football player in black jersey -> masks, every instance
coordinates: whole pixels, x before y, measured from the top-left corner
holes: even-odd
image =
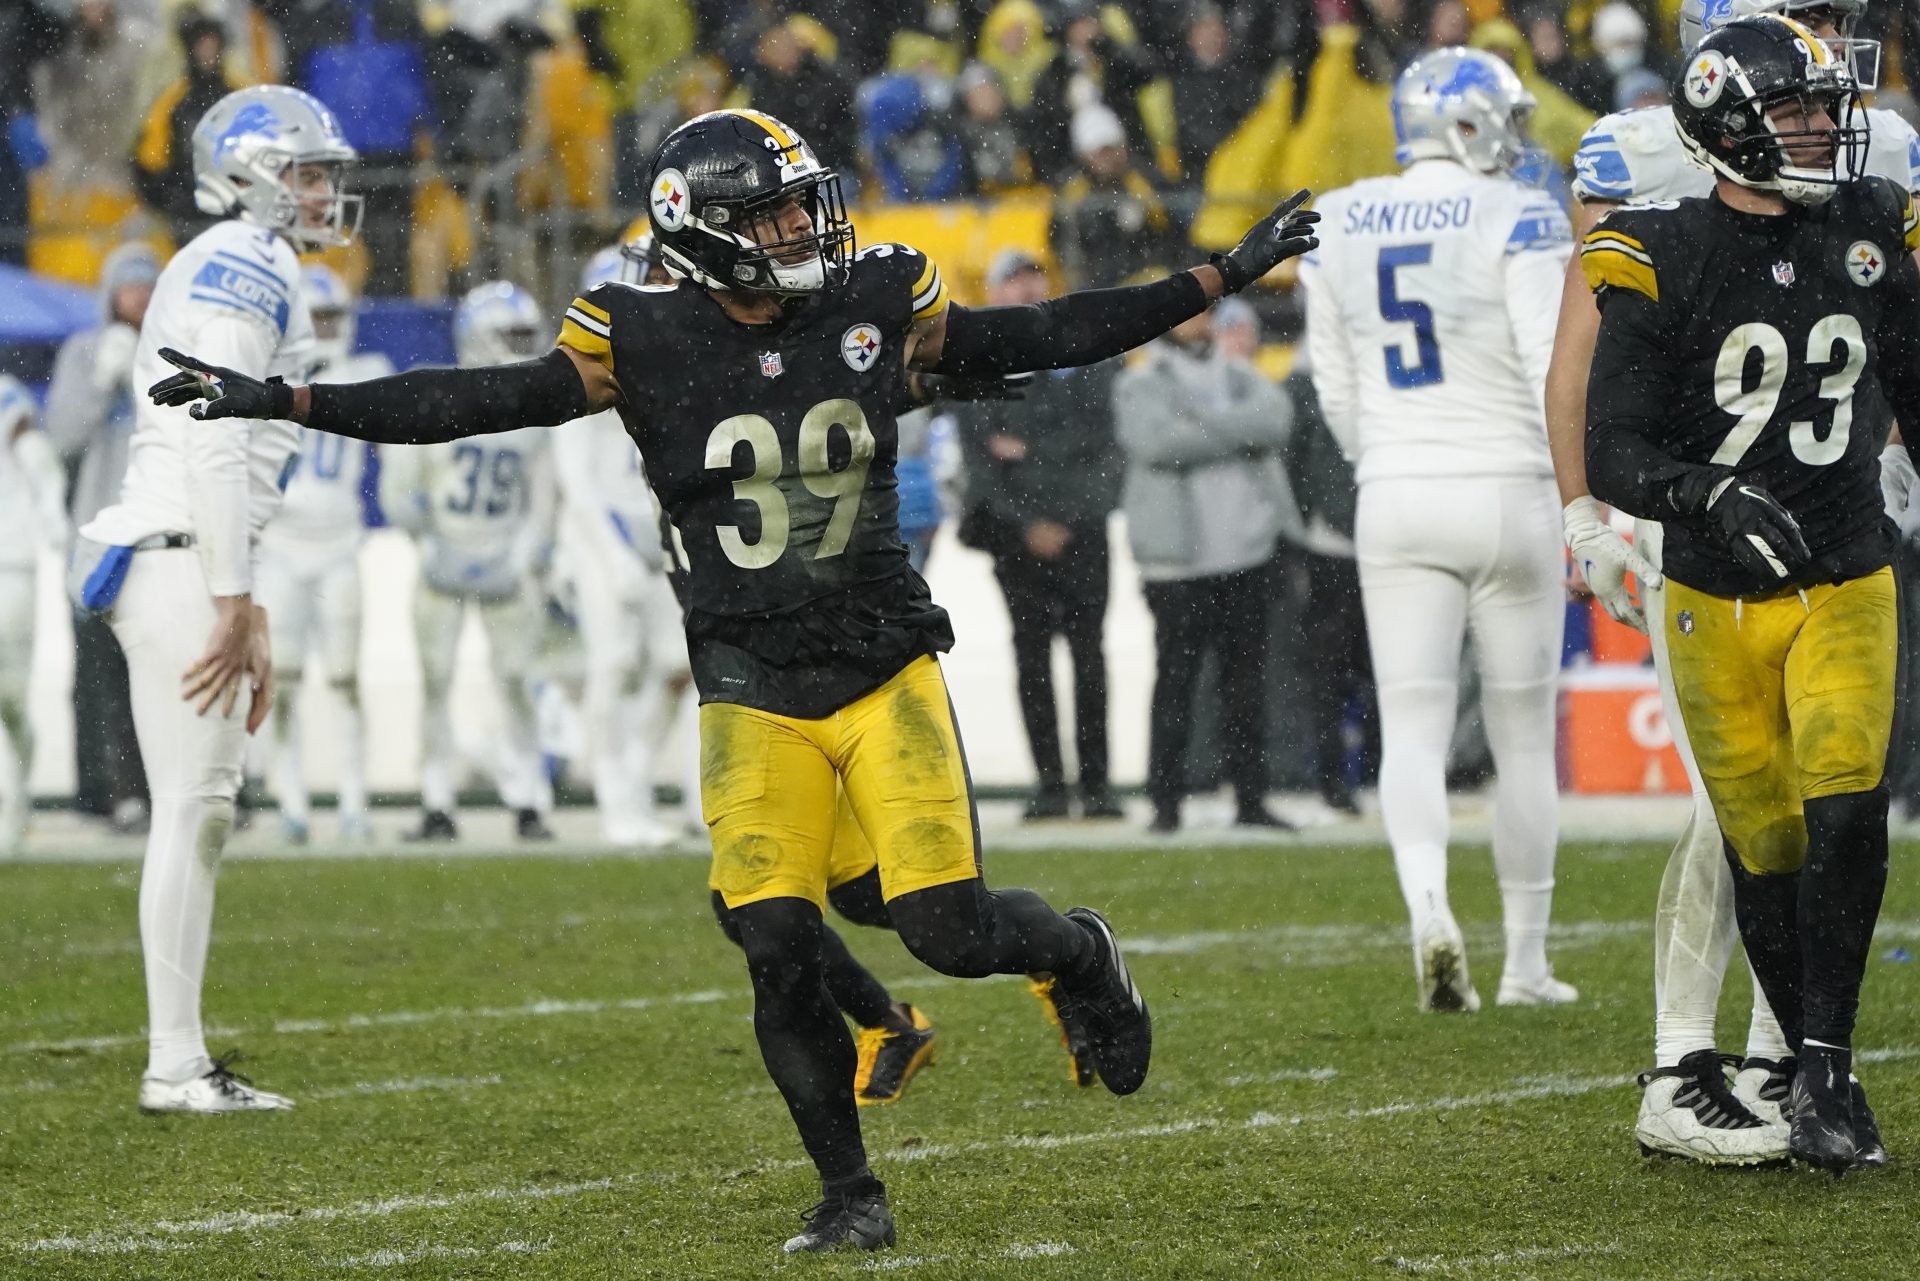
[[[1587,470],[1596,497],[1665,526],[1665,626],[1677,703],[1729,850],[1741,936],[1798,1062],[1789,1099],[1792,1155],[1835,1172],[1886,1161],[1875,1121],[1851,1069],[1851,1040],[1868,951],[1886,880],[1888,791],[1884,773],[1894,711],[1898,620],[1891,560],[1897,535],[1883,508],[1876,461],[1894,419],[1920,423],[1920,275],[1908,251],[1920,244],[1920,225],[1910,195],[1889,180],[1858,178],[1866,140],[1859,94],[1847,65],[1800,23],[1771,14],[1731,22],[1696,46],[1676,87],[1675,116],[1688,150],[1717,176],[1712,196],[1612,212],[1583,240],[1583,265],[1603,310],[1588,399]]]
[[[190,403],[199,417],[289,418],[335,434],[403,444],[447,440],[619,408],[689,559],[687,634],[701,705],[702,802],[713,843],[713,880],[739,927],[755,994],[755,1028],[764,1059],[823,1181],[823,1198],[788,1251],[890,1245],[896,1231],[883,1186],[869,1169],[853,1095],[854,1044],[822,981],[821,934],[839,787],[876,850],[891,925],[916,957],[946,975],[1054,974],[1056,999],[1081,1021],[1100,1080],[1121,1095],[1144,1084],[1151,1050],[1151,1021],[1107,921],[1086,907],[1059,914],[1031,891],[986,889],[970,780],[937,654],[952,646],[950,623],[910,565],[897,523],[895,410],[910,370],[972,378],[1095,363],[1148,341],[1316,244],[1302,191],[1261,220],[1232,251],[1153,283],[1070,294],[1035,306],[971,308],[952,305],[937,266],[903,244],[855,248],[836,178],[782,122],[756,111],[728,110],[693,118],[666,138],[653,162],[647,198],[661,256],[679,282],[669,289],[603,284],[569,306],[555,351],[538,360],[483,369],[425,370],[352,386],[266,384],[173,352],[181,371],[150,389],[160,403]]]

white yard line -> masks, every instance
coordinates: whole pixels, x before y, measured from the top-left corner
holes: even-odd
[[[959,1254],[921,1255],[885,1255],[869,1259],[859,1264],[859,1270],[867,1272],[894,1272],[932,1264],[955,1263],[972,1263],[1009,1260],[1020,1261],[1068,1256],[1078,1252],[1071,1244],[1058,1242],[1037,1242],[1033,1243],[1015,1243],[993,1251]]]
[[[402,1079],[382,1082],[362,1082],[343,1087],[304,1091],[303,1097],[313,1099],[335,1099],[445,1091],[463,1091],[503,1084],[503,1078],[496,1074],[477,1077],[429,1077]]]
[[[542,1253],[552,1248],[553,1241],[551,1237],[543,1241],[508,1240],[491,1247],[426,1245],[409,1250],[383,1249],[341,1260],[335,1265],[344,1268],[387,1268],[407,1265],[430,1259],[470,1259],[496,1255],[524,1255]]]
[[[1475,1256],[1454,1256],[1436,1255],[1413,1259],[1395,1256],[1386,1260],[1392,1267],[1404,1271],[1425,1274],[1480,1273],[1489,1269],[1583,1257],[1616,1255],[1623,1251],[1618,1244],[1530,1247]]]

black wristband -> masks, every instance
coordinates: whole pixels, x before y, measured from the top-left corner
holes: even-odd
[[[537,360],[473,369],[422,369],[358,384],[312,384],[306,425],[320,431],[384,444],[424,444],[564,422],[590,413],[585,386],[570,358],[558,348]]]

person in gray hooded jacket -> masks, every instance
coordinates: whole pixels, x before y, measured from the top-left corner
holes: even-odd
[[[71,477],[69,512],[76,528],[118,499],[134,423],[134,404],[129,381],[138,334],[161,264],[151,247],[132,240],[117,247],[104,261],[99,289],[101,325],[72,335],[62,346],[55,361],[44,419],[46,428]],[[117,829],[136,832],[144,826],[147,808],[145,777],[136,746],[127,669],[119,644],[104,619],[76,610],[73,699],[76,755],[76,804],[81,811],[109,818]]]
[[[1202,312],[1150,347],[1144,362],[1120,375],[1114,389],[1117,434],[1127,457],[1122,499],[1133,556],[1141,569],[1146,600],[1155,621],[1156,677],[1151,708],[1147,791],[1154,808],[1153,831],[1172,832],[1179,827],[1195,679],[1209,649],[1218,656],[1223,757],[1235,792],[1237,824],[1272,829],[1292,826],[1267,810],[1265,660],[1276,555],[1282,542],[1302,542],[1303,528],[1282,460],[1292,421],[1291,403],[1247,361],[1221,353],[1212,342],[1212,315]]]

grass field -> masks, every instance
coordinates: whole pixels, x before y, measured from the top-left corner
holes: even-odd
[[[242,1046],[259,1083],[298,1099],[295,1113],[207,1120],[140,1116],[133,1101],[145,1044],[133,865],[0,865],[0,1278],[541,1278],[843,1276],[879,1269],[922,1278],[1199,1278],[1248,1276],[1911,1277],[1917,1269],[1913,1153],[1920,1152],[1920,975],[1897,957],[1920,933],[1920,885],[1898,852],[1857,1044],[1895,1164],[1845,1181],[1781,1170],[1731,1173],[1642,1160],[1631,1141],[1635,1071],[1650,1066],[1649,915],[1665,847],[1638,845],[1562,849],[1555,968],[1584,992],[1571,1010],[1497,1010],[1497,899],[1484,849],[1458,855],[1453,882],[1487,1012],[1457,1019],[1416,1014],[1398,895],[1383,848],[1001,854],[992,879],[1109,910],[1155,1009],[1153,1079],[1128,1100],[1070,1086],[1064,1056],[1018,980],[961,983],[930,976],[888,936],[850,929],[855,949],[939,1024],[943,1053],[897,1106],[864,1112],[870,1147],[900,1217],[900,1246],[882,1255],[784,1259],[777,1249],[817,1190],[753,1047],[744,970],[707,915],[702,863],[691,858],[240,861],[223,870],[207,1004],[216,1051]],[[1746,1003],[1744,975],[1727,997],[1722,1048],[1739,1049]]]

